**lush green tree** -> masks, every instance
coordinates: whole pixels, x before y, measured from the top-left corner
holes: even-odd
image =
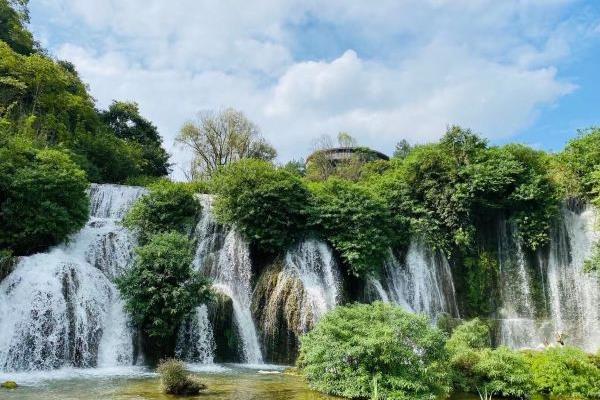
[[[528,359],[530,363],[533,376],[533,381],[537,391],[546,395],[585,398],[600,398],[600,366],[594,364],[592,357],[581,350],[573,347],[557,347],[555,348],[548,348],[544,351],[528,353]]]
[[[168,174],[170,169],[169,156],[162,146],[162,140],[156,127],[148,120],[141,116],[138,104],[134,102],[129,102],[115,101],[110,105],[108,110],[101,113],[101,118],[112,130],[117,137],[123,139],[137,143],[141,146],[143,163],[141,171],[143,175],[154,176],[163,176]]]
[[[310,186],[312,197],[311,226],[321,237],[329,241],[340,254],[349,267],[351,272],[356,275],[364,275],[377,270],[382,263],[392,242],[394,233],[390,224],[390,215],[384,202],[365,187],[337,178],[331,178],[323,183],[314,183]]]
[[[214,205],[215,215],[220,222],[230,225],[235,225],[245,238],[255,244],[264,251],[271,252],[276,252],[284,249],[296,240],[304,233],[307,220],[307,207],[309,203],[309,192],[299,177],[283,169],[277,168],[268,162],[254,159],[246,159],[226,166],[214,175],[211,184],[212,189],[217,196]]]
[[[27,7],[28,0],[0,0],[0,41],[6,42],[15,52],[26,55],[33,53],[37,44],[34,41],[33,36],[26,27],[29,22],[29,13]]]
[[[435,399],[450,392],[449,370],[447,364],[447,356],[444,346],[445,336],[441,331],[430,326],[429,321],[425,316],[409,313],[395,306],[377,302],[375,303],[338,307],[324,316],[312,331],[302,337],[298,365],[307,378],[311,387],[324,393],[351,398],[420,399]]]
[[[83,226],[87,220],[89,203],[87,192],[88,183],[84,172],[72,161],[67,152],[51,149],[38,150],[32,147],[30,142],[22,140],[12,140],[9,145],[0,147],[0,247],[12,249],[16,255],[28,254],[58,243]]]
[[[187,176],[191,179],[200,179],[209,177],[221,167],[233,162],[248,158],[253,158],[268,161],[272,161],[276,156],[276,151],[261,135],[258,127],[245,116],[242,112],[230,108],[217,112],[210,111],[199,113],[197,121],[187,123],[181,128],[177,141],[185,147],[193,151],[194,159]]]
[[[176,183],[166,180],[162,180],[150,185],[148,193],[136,201],[124,219],[124,225],[138,233],[140,242],[145,243],[155,234],[172,231],[189,234],[193,229],[201,210],[201,206],[191,187],[184,183]]]
[[[589,200],[598,195],[596,181],[593,174],[597,171],[600,164],[600,128],[593,127],[586,129],[580,130],[578,137],[573,139],[568,142],[564,150],[556,157],[557,161],[554,164],[557,175],[557,180],[563,189],[563,194],[566,196],[578,197]]]
[[[143,170],[143,152],[141,146],[134,143],[130,143],[122,139],[118,138],[108,131],[101,131],[93,134],[81,132],[72,139],[70,146],[78,157],[74,160],[86,171],[90,181],[101,183],[125,183],[129,178],[142,176]]]
[[[125,307],[146,338],[146,347],[153,351],[152,357],[158,358],[173,353],[176,334],[180,324],[197,306],[209,297],[208,282],[200,273],[193,270],[191,266],[194,253],[192,243],[185,235],[175,232],[155,234],[147,244],[137,248],[133,267],[116,282],[125,301]]]

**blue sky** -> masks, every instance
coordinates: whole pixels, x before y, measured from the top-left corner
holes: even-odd
[[[516,141],[549,150],[560,150],[577,129],[600,123],[600,2],[571,0],[404,0],[254,1],[220,0],[166,2],[159,0],[31,0],[32,30],[55,57],[73,61],[102,108],[115,99],[137,100],[143,113],[157,124],[179,170],[185,167],[191,156],[172,143],[180,126],[202,110],[232,107],[245,111],[280,152],[280,161],[305,157],[317,137],[346,131],[357,137],[360,143],[391,154],[395,143],[404,138],[416,144],[438,139],[450,123],[469,127],[498,144]]]

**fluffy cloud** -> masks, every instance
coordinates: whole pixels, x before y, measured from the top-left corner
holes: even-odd
[[[598,22],[571,15],[572,1],[499,1],[387,0],[376,3],[344,0],[288,2],[266,0],[249,3],[231,0],[198,2],[191,0],[177,2],[149,1],[47,0],[33,10],[33,27],[42,33],[57,56],[74,62],[102,107],[115,98],[138,100],[143,113],[156,122],[175,161],[182,164],[190,157],[172,144],[179,127],[199,110],[231,106],[241,109],[261,126],[264,134],[279,149],[282,160],[306,156],[313,138],[343,130],[354,134],[360,142],[388,152],[400,137],[419,142],[439,138],[448,124],[459,123],[493,138],[506,138],[518,133],[535,119],[540,107],[551,105],[577,87],[557,76],[557,68],[570,55],[579,38],[598,28]],[[308,28],[313,32],[314,41],[306,42]],[[316,49],[333,49],[318,57]]]

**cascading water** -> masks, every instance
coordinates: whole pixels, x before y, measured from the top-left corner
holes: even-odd
[[[378,297],[384,301],[390,301],[399,305],[408,311],[422,313],[434,318],[441,313],[446,313],[457,317],[459,313],[456,301],[454,285],[449,264],[446,258],[440,253],[434,252],[427,248],[421,241],[413,240],[410,244],[403,264],[401,263],[391,250],[383,266],[382,281],[371,279],[371,285]]]
[[[502,344],[515,348],[531,347],[544,341],[540,336],[540,331],[544,322],[536,320],[536,307],[531,294],[532,279],[528,270],[524,253],[515,227],[509,222],[502,219],[499,224],[498,237],[498,255],[501,280],[501,287],[502,307],[499,312],[500,316],[499,325],[499,340]]]
[[[215,347],[216,347],[214,339],[213,330],[208,317],[208,310],[206,305],[200,305],[196,310],[193,316],[180,327],[176,349],[176,353],[177,357],[186,361],[203,364],[212,364],[214,361]]]
[[[592,246],[599,236],[595,233],[596,215],[594,208],[587,207],[578,213],[564,207],[552,230],[550,243],[545,251],[539,251],[537,255],[537,267],[539,271],[540,287],[542,301],[534,302],[532,292],[535,283],[531,275],[535,268],[528,265],[514,230],[506,229],[500,231],[499,250],[502,283],[501,290],[503,306],[500,313],[500,342],[513,348],[530,348],[537,347],[544,343],[551,344],[559,335],[568,344],[575,345],[592,352],[600,348],[600,279],[595,275],[583,272],[584,261],[590,254]]]
[[[15,269],[0,285],[0,370],[7,371],[49,369],[65,366],[86,367],[125,365],[133,363],[133,333],[128,324],[117,289],[111,280],[130,265],[133,245],[128,232],[117,223],[131,204],[143,193],[145,189],[113,185],[92,185],[90,189],[91,215],[87,225],[66,244],[57,246],[47,252],[21,258]]]
[[[212,200],[210,196],[205,195],[200,197],[203,205],[203,216],[196,229],[198,242],[194,264],[202,272],[213,279],[213,288],[229,297],[232,301],[235,321],[241,337],[244,360],[250,364],[261,364],[263,360],[255,325],[252,316],[250,307],[252,290],[251,285],[252,275],[250,254],[248,245],[234,229],[226,233],[215,221],[211,212]],[[201,326],[200,320],[197,326]]]
[[[558,225],[554,230],[550,246],[547,265],[547,274],[549,305],[553,326],[556,332],[566,335],[566,342],[578,345],[589,351],[597,351],[600,347],[600,278],[596,275],[584,272],[583,268],[585,260],[591,254],[592,245],[599,239],[595,229],[597,222],[597,216],[594,208],[588,207],[578,214],[564,207]]]
[[[331,250],[324,242],[312,239],[304,241],[286,253],[284,264],[277,277],[277,281],[264,310],[264,316],[263,331],[268,332],[274,332],[279,322],[278,317],[283,305],[288,303],[290,314],[286,319],[296,319],[296,321],[287,321],[294,333],[299,334],[306,332],[328,311],[335,307],[339,303],[341,295],[341,278]],[[290,300],[295,304],[289,304]]]

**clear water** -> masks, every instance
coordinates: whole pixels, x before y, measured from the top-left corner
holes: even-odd
[[[95,399],[132,400],[152,399],[157,400],[173,399],[178,397],[161,393],[159,378],[148,369],[131,368],[120,370],[65,370],[52,372],[47,377],[22,374],[11,377],[18,383],[22,382],[23,386],[11,391],[7,390],[0,391],[0,398],[8,400],[31,400],[35,399],[54,400],[90,400]],[[324,400],[333,398],[310,390],[301,377],[283,374],[282,369],[262,365],[260,369],[245,368],[240,365],[229,365],[208,367],[204,366],[190,365],[190,370],[196,370],[195,375],[207,385],[207,390],[197,397],[185,397],[190,399],[223,400]],[[5,375],[0,375],[0,379],[10,379]]]

